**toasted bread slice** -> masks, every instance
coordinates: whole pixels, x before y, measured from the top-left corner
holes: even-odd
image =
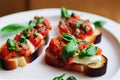
[[[88,36],[84,39],[87,41],[91,43],[97,44],[97,43],[101,42],[102,31],[103,30],[98,28],[97,30],[97,27],[94,31],[94,34],[92,36]]]
[[[64,64],[61,59],[59,59],[49,51],[48,47],[46,50],[45,58],[45,62],[50,65],[53,66],[59,67],[63,67],[63,63]]]
[[[27,63],[29,63],[33,61],[41,54],[44,47],[44,44],[42,44],[32,55],[28,56],[20,56],[13,58],[7,60],[1,59],[1,64],[3,68],[3,69],[8,70],[12,70],[17,68],[18,67],[23,67],[27,65]]]
[[[103,55],[102,54],[102,58],[101,62],[89,64],[85,66],[85,74],[92,77],[96,76],[100,76],[105,74],[107,69],[107,62],[108,62],[106,57]]]
[[[17,68],[18,66],[18,58],[10,58],[12,59],[5,60],[1,59],[1,64],[3,68],[3,69],[7,70],[11,70]]]
[[[79,72],[84,72],[86,75],[91,76],[100,76],[106,73],[107,62],[107,58],[106,57],[102,55],[102,61],[97,63],[90,64],[86,65],[82,64],[72,63],[73,64],[69,65],[69,69],[64,68],[68,65],[64,65],[66,64],[60,59],[51,53],[49,49],[47,47],[45,57],[45,62],[50,65],[53,66],[63,68],[67,70],[69,70]]]

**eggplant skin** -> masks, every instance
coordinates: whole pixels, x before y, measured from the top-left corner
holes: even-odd
[[[94,44],[100,43],[101,42],[102,34],[103,33],[99,34],[100,35],[96,36],[95,42],[94,40]]]
[[[44,38],[45,44],[46,46],[49,40],[49,32],[48,35]]]
[[[32,62],[41,55],[42,52],[45,45],[45,43],[43,44],[37,48],[37,49],[33,54],[29,56],[25,56],[25,58],[27,62],[27,63],[31,63]]]
[[[84,71],[86,75],[91,76],[89,77],[94,77],[101,76],[105,74],[107,70],[107,63],[108,61],[106,57],[102,55],[103,61],[100,63],[102,63],[101,66],[97,68],[93,68],[88,65],[85,66],[85,71]]]

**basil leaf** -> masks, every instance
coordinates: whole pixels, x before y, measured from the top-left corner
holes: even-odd
[[[91,46],[89,46],[82,50],[78,56],[80,58],[86,58],[92,56],[96,54],[98,48],[95,46],[89,45]]]
[[[72,12],[71,16],[72,18],[75,14],[76,13]]]
[[[75,29],[82,26],[84,22],[84,20],[80,20],[82,21],[76,22],[75,27]]]
[[[73,35],[69,34],[62,34],[62,38],[67,41],[73,40],[74,39],[75,41],[75,37]]]
[[[107,21],[99,20],[94,22],[93,23],[96,28],[99,28],[103,26],[106,22]]]
[[[44,22],[46,20],[44,18],[40,17],[37,18],[37,23],[36,24],[38,25]]]
[[[85,40],[77,39],[77,42],[88,42]]]
[[[10,24],[6,26],[1,29],[0,30],[0,35],[6,37],[4,36],[9,36],[20,32],[25,29],[25,26],[24,26],[20,24]]]
[[[54,78],[53,80],[65,80],[63,78],[66,74],[65,73],[60,76]]]
[[[86,33],[88,30],[88,26],[85,26],[84,29]]]
[[[36,25],[35,21],[31,21],[33,20],[29,21],[29,27],[31,28],[35,26],[36,26]]]
[[[27,40],[25,36],[23,35],[21,35],[21,41],[20,42],[24,44],[27,44]]]
[[[8,39],[7,41],[8,45],[8,49],[11,50],[17,50],[15,41],[11,39]]]
[[[73,76],[71,76],[66,79],[67,80],[75,80],[77,79]]]
[[[78,45],[76,41],[72,40],[70,40],[67,45],[63,48],[62,55],[62,59],[65,60],[72,56],[73,54],[74,56],[74,54],[77,50],[78,49]]]
[[[66,18],[66,20],[69,16],[67,9],[63,7],[62,9],[61,7],[61,18]]]

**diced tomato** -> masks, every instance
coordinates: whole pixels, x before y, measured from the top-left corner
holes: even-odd
[[[102,53],[102,49],[100,48],[98,48],[96,55],[101,55]]]
[[[52,28],[49,21],[46,19],[45,20],[43,23],[44,25],[48,27],[48,30],[51,30]]]
[[[76,19],[78,20],[81,20],[80,16],[76,14],[75,14],[71,17]]]
[[[15,35],[14,40],[18,40],[16,41],[20,40],[20,35],[18,34],[16,34],[16,37]]]
[[[2,58],[6,60],[16,56],[18,55],[15,51],[9,50],[8,51],[8,47],[7,43],[4,45],[3,46],[1,49],[1,54],[0,54]]]
[[[60,25],[58,25],[59,31],[61,34],[66,33],[72,34],[71,33],[67,26],[63,25],[58,24]]]
[[[49,50],[57,56],[61,56],[60,53],[62,49],[59,41],[55,38],[51,39],[49,46]]]
[[[86,34],[89,36],[91,36],[93,33],[93,31],[88,31]]]
[[[32,44],[36,47],[37,47],[41,44],[42,40],[43,39],[39,36],[34,37],[33,34],[32,37],[31,35],[29,39]]]
[[[67,33],[67,29],[62,25],[58,25],[59,31],[61,34],[66,33]]]
[[[83,40],[85,39],[85,35],[83,34],[79,34],[81,35],[77,35],[76,38]]]
[[[25,44],[23,45],[22,46],[20,50],[20,54],[26,56],[30,56],[32,53],[30,49],[30,46]]]
[[[82,26],[84,30],[85,27],[87,27],[87,31],[85,31],[86,33],[86,35],[91,36],[93,33],[91,25],[89,21],[85,21]]]
[[[48,31],[49,31],[46,27],[48,26],[45,26],[42,24],[38,26],[37,25],[36,29],[38,33],[39,33],[44,37],[46,37],[48,35]]]

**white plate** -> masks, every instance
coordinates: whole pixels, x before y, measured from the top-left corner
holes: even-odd
[[[3,70],[0,67],[0,80],[15,80],[19,79],[24,80],[51,80],[55,77],[60,75],[64,73],[66,73],[66,76],[64,77],[67,77],[71,75],[76,77],[79,80],[87,79],[92,80],[101,80],[106,79],[108,80],[112,78],[116,74],[119,69],[120,65],[120,36],[119,38],[120,32],[120,25],[115,22],[106,18],[96,15],[88,13],[83,12],[73,11],[74,12],[79,15],[82,17],[80,18],[88,19],[91,21],[101,20],[105,20],[107,22],[104,27],[103,32],[102,40],[100,44],[97,45],[103,49],[103,53],[108,59],[107,73],[103,76],[99,77],[92,78],[94,77],[88,77],[82,73],[75,72],[71,71],[66,71],[62,69],[57,68],[47,65],[44,60],[45,50],[45,49],[47,46],[44,48],[44,50],[40,56],[33,62],[24,67],[21,67],[14,70],[9,71]],[[6,16],[0,18],[0,28],[11,23],[17,23],[24,24],[30,20],[36,15],[40,16],[44,16],[48,18],[50,21],[53,29],[54,30],[50,31],[50,38],[57,36],[59,33],[57,27],[58,22],[60,18],[60,9],[43,9],[39,10],[36,10],[24,12],[17,13]],[[1,40],[0,38],[0,43],[4,43],[6,40],[2,38]],[[69,10],[70,14],[72,11],[73,10]]]

